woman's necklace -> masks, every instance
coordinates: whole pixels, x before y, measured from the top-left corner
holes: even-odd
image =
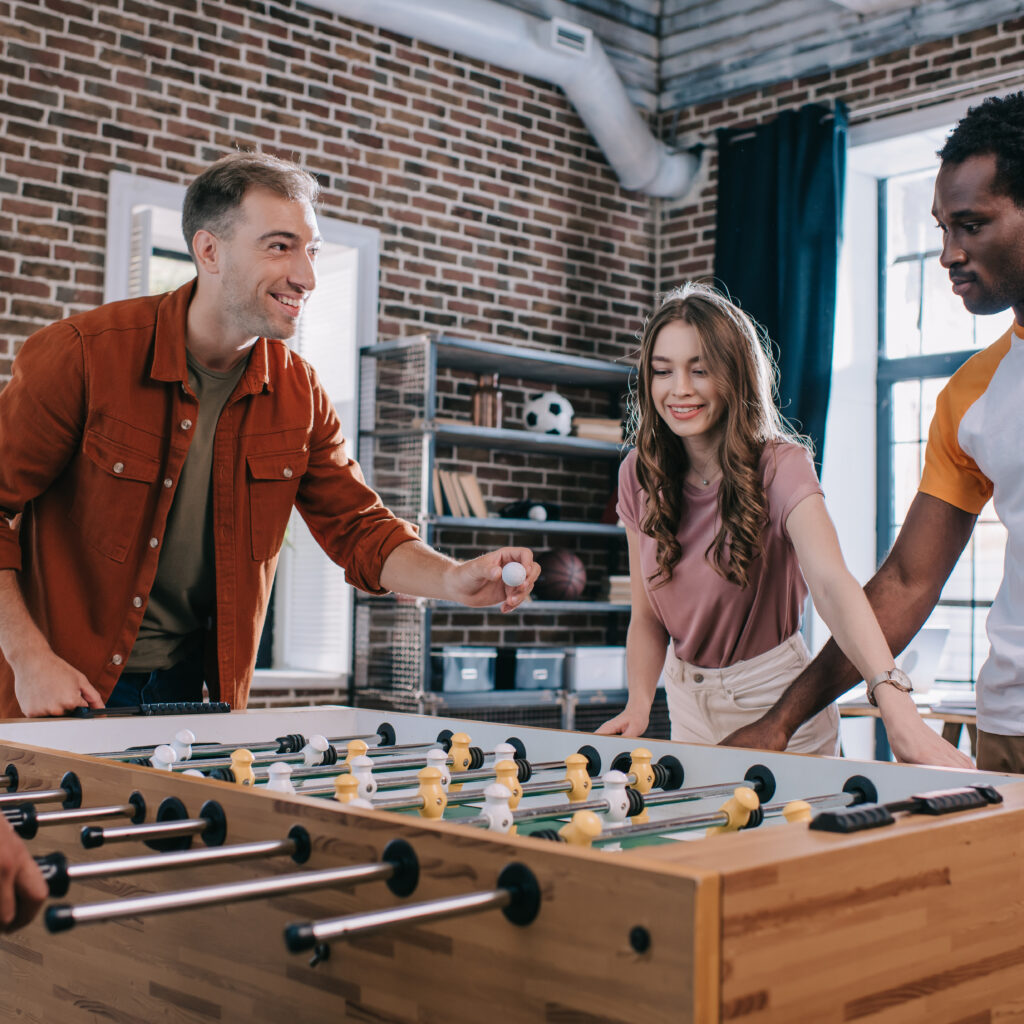
[[[699,479],[703,487],[709,486],[710,482],[708,471],[708,466],[712,463],[713,456],[708,456],[701,471],[697,473]],[[694,469],[695,472],[697,472],[692,459],[691,460],[691,465]]]

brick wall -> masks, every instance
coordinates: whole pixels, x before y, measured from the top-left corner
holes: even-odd
[[[233,148],[257,146],[303,161],[325,184],[324,213],[379,228],[383,234],[380,329],[384,337],[424,327],[611,356],[622,354],[651,290],[654,275],[652,206],[646,198],[624,192],[558,89],[294,3],[103,0],[50,0],[44,5],[3,1],[0,10],[5,37],[0,69],[0,235],[3,245],[0,297],[0,379],[7,379],[16,345],[36,327],[102,301],[107,176],[113,168],[185,183],[208,162]]]

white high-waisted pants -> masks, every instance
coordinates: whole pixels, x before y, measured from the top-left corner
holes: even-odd
[[[664,668],[665,687],[673,740],[714,745],[735,730],[760,718],[811,660],[811,654],[798,632],[768,652],[725,668],[711,669],[692,665],[679,659],[670,645]],[[806,722],[795,732],[786,749],[790,752],[836,756],[839,752],[839,712],[834,702]]]

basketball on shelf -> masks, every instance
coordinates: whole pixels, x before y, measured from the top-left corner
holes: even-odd
[[[523,410],[523,422],[526,429],[534,432],[568,436],[571,432],[574,411],[570,401],[552,390],[528,395]]]
[[[586,584],[586,572],[583,563],[575,553],[564,549],[555,549],[536,554],[535,559],[541,567],[541,572],[534,585],[533,593],[536,598],[542,600],[574,600],[580,597]]]

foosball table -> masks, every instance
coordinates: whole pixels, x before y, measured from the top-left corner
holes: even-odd
[[[0,1017],[29,1021],[199,1021],[552,1022],[606,1024],[673,1022],[989,1021],[1024,1013],[1024,779],[982,773],[647,741],[338,707],[0,723],[0,806],[43,864],[53,899],[32,926],[1,938]]]

